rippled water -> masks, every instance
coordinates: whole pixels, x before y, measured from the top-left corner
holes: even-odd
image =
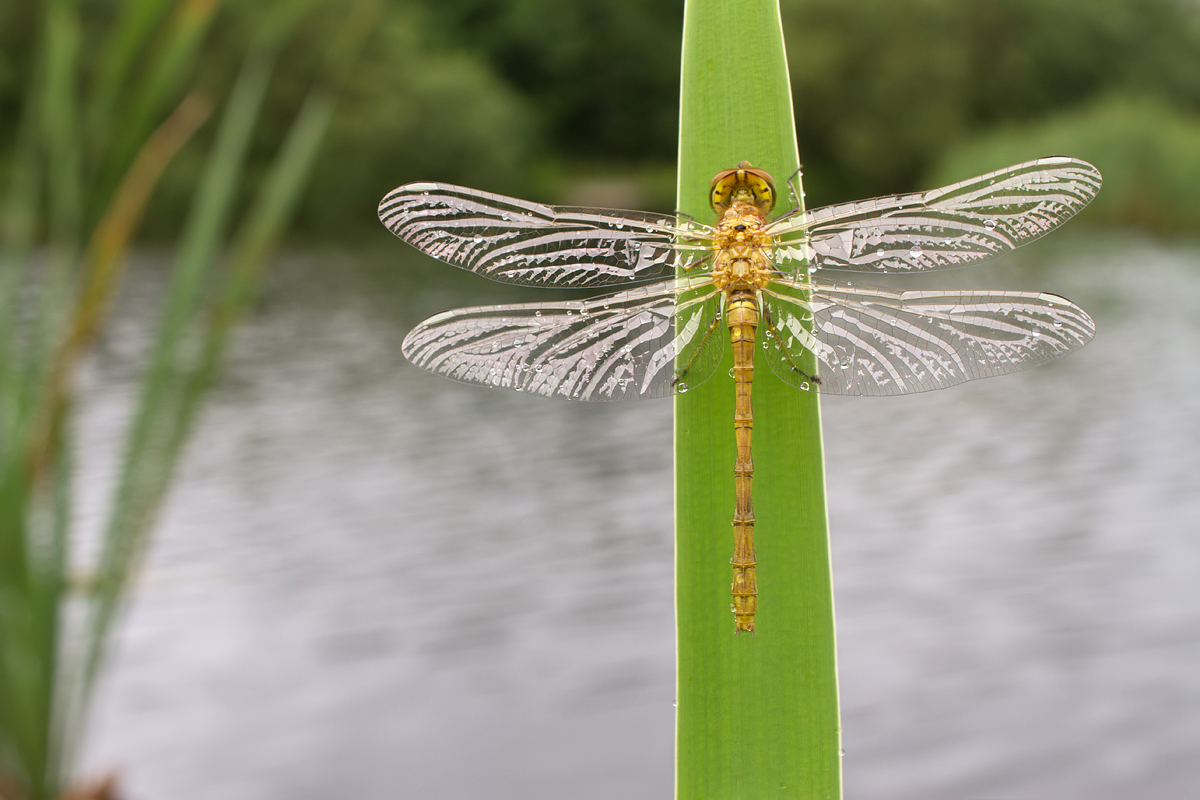
[[[398,352],[403,334],[422,316],[451,306],[539,297],[411,258],[397,243],[387,264],[378,259],[312,255],[286,257],[238,345],[181,473],[99,699],[87,759],[94,769],[119,767],[132,800],[392,800],[396,798],[671,798],[673,702],[671,403],[575,404],[462,386],[409,367]],[[1042,289],[1066,295],[1094,313],[1100,334],[1084,351],[1047,367],[927,395],[889,399],[829,398],[824,403],[848,799],[1021,797],[1179,800],[1200,786],[1200,267],[1198,248],[1122,238],[1091,242],[1064,234],[992,266],[935,275],[922,285]],[[83,417],[83,526],[93,525],[113,470],[104,456],[117,443],[162,266],[145,257],[121,306],[122,320],[92,370]]]

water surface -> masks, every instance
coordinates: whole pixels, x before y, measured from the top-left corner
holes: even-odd
[[[236,347],[171,496],[99,700],[87,756],[94,769],[119,767],[132,800],[392,800],[396,798],[597,800],[672,797],[673,681],[671,402],[586,405],[463,386],[411,368],[399,353],[404,332],[422,317],[452,306],[542,298],[547,294],[494,284],[409,255],[398,242],[389,258],[318,254],[285,256]],[[846,797],[855,799],[1020,797],[1179,800],[1200,784],[1200,310],[1200,248],[1116,237],[1097,242],[1064,233],[992,265],[922,278],[921,286],[1039,289],[1064,294],[1093,313],[1100,333],[1085,350],[1046,367],[912,398],[829,398],[823,402],[844,730]],[[113,471],[106,455],[118,442],[163,263],[144,256],[119,309],[121,319],[91,370],[82,421],[83,528],[94,525]]]

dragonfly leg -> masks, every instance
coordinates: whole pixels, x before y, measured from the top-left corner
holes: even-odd
[[[786,348],[778,344],[779,350],[785,360],[792,369],[806,379],[817,385],[821,384],[820,378],[814,375],[811,375],[797,365]],[[776,343],[781,343],[783,341],[771,318],[769,310],[764,303],[763,310],[763,317],[767,330],[767,335],[775,339]]]
[[[709,339],[721,322],[720,317],[717,317],[712,323],[699,344],[685,366],[677,374],[673,380],[671,385],[673,389],[682,381],[683,381],[695,360],[703,350]]]
[[[681,265],[679,269],[684,273],[689,273],[708,266],[712,263],[712,256],[710,255],[687,264]]]
[[[801,187],[800,181],[802,174],[803,165],[799,165],[798,170],[786,181],[796,206],[784,216],[791,216],[795,214],[802,213],[804,196]]]

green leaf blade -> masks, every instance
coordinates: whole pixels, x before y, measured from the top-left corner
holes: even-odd
[[[819,409],[816,395],[791,388],[775,378],[762,360],[755,366],[754,493],[759,601],[755,635],[735,636],[729,593],[731,577],[734,443],[733,428],[734,387],[726,372],[733,362],[727,346],[726,362],[712,381],[676,399],[676,588],[678,645],[677,798],[841,798],[840,747],[833,614]],[[714,219],[706,198],[712,175],[745,159],[773,174],[781,194],[779,213],[788,209],[786,182],[799,167],[788,75],[776,0],[730,3],[713,0],[690,0],[686,6],[682,74],[678,204],[681,211],[705,222]]]

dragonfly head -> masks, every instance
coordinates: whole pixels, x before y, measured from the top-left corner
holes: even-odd
[[[774,206],[776,197],[773,179],[765,170],[752,168],[749,161],[741,161],[736,168],[721,171],[713,179],[710,190],[710,205],[720,216],[735,202],[745,202],[756,206],[764,216],[770,212]]]

